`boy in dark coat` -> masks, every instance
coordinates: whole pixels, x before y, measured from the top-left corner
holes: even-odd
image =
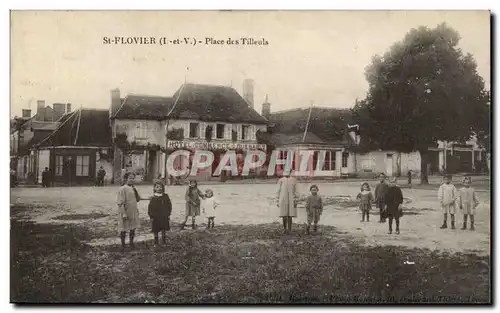
[[[148,214],[152,222],[152,229],[154,236],[154,243],[156,247],[159,242],[158,236],[160,231],[162,232],[162,241],[165,246],[166,244],[166,231],[170,230],[170,217],[172,210],[172,206],[171,201],[169,197],[165,192],[165,187],[163,182],[159,181],[154,184],[153,188],[154,192],[154,196],[152,197],[148,206]]]
[[[375,192],[375,203],[377,208],[379,208],[380,218],[379,222],[384,223],[386,219],[385,212],[385,204],[384,199],[387,188],[388,187],[385,181],[386,177],[384,173],[379,174],[379,184],[376,185]]]
[[[385,193],[384,200],[386,207],[386,213],[389,220],[389,234],[392,234],[392,227],[393,219],[397,220],[396,221],[396,234],[400,234],[399,225],[400,227],[400,218],[402,215],[402,208],[401,206],[403,202],[403,197],[401,189],[396,185],[397,179],[395,176],[391,181]]]

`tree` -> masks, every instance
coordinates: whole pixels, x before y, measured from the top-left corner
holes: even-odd
[[[422,27],[410,30],[402,40],[396,43],[382,56],[373,56],[371,64],[365,69],[365,75],[369,85],[369,90],[366,98],[358,103],[353,109],[354,117],[361,126],[366,142],[371,148],[404,152],[419,151],[421,155],[422,183],[428,184],[427,170],[428,148],[436,145],[438,140],[451,141],[463,141],[469,139],[472,133],[480,133],[489,130],[489,111],[487,105],[488,94],[485,90],[483,79],[478,75],[476,62],[470,54],[465,54],[457,47],[460,37],[457,31],[442,23],[433,29]]]

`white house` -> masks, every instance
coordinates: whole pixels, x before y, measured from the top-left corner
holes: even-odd
[[[197,179],[209,179],[212,175],[212,171],[219,161],[222,153],[233,150],[244,156],[245,151],[259,149],[265,150],[265,145],[258,145],[256,135],[258,131],[266,131],[267,120],[255,111],[252,104],[231,87],[223,86],[192,84],[185,84],[171,97],[164,97],[140,95],[131,95],[121,98],[117,89],[111,91],[111,123],[114,145],[114,178],[117,183],[124,171],[134,171],[137,175],[137,179],[146,181],[165,176],[165,156],[176,149],[194,150],[201,147],[213,151],[215,156],[214,167],[197,173]],[[173,166],[185,166],[187,161],[179,157]],[[129,149],[123,149],[123,138],[126,138]],[[245,94],[252,94],[247,90]]]

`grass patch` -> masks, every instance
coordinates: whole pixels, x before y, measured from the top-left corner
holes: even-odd
[[[134,250],[120,251],[118,246],[90,247],[80,242],[95,238],[93,231],[81,225],[51,225],[12,220],[11,225],[11,301],[19,303],[28,302],[43,302],[198,303],[382,303],[426,302],[439,303],[473,302],[486,303],[490,301],[490,259],[472,254],[441,254],[430,250],[408,249],[393,246],[365,247],[338,235],[334,227],[321,227],[321,233],[307,236],[300,230],[284,236],[278,224],[247,226],[221,226],[209,231],[201,230],[170,233],[168,247],[153,249],[150,242],[139,243]],[[416,264],[410,265],[404,263],[408,260]]]

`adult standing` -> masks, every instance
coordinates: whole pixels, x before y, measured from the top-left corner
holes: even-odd
[[[105,169],[104,171],[103,165],[102,167],[101,165],[97,173],[97,186],[104,186],[104,180],[106,173]]]
[[[388,187],[385,193],[385,197],[384,197],[386,209],[386,213],[389,220],[389,234],[392,234],[392,225],[394,219],[396,222],[396,234],[400,234],[400,218],[402,215],[402,209],[403,197],[402,192],[399,186],[397,186],[397,178],[395,177],[390,180]]]
[[[375,201],[376,207],[380,209],[379,210],[380,218],[379,223],[384,223],[386,219],[385,213],[386,214],[384,197],[388,186],[386,182],[385,183],[386,178],[385,174],[381,173],[380,175],[379,173],[379,184],[376,185],[375,192]]]
[[[279,209],[279,216],[282,217],[284,230],[286,232],[290,231],[292,227],[292,218],[297,216],[297,204],[296,200],[297,196],[297,187],[296,180],[288,175],[284,175],[278,182],[278,187],[277,196],[278,200],[277,205]]]
[[[51,179],[51,174],[48,167],[45,167],[44,171],[42,173],[42,187],[46,187],[46,188],[50,187],[51,183],[50,181]]]

